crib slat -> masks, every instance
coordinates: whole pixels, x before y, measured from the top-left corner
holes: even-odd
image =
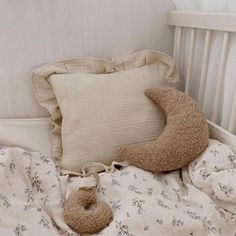
[[[225,72],[227,60],[227,56],[228,50],[230,33],[229,32],[225,32],[224,35],[224,37],[222,49],[220,61],[219,72],[217,82],[215,95],[214,100],[212,116],[212,120],[213,122],[217,122],[220,108],[220,101],[223,90],[222,89],[224,84]]]
[[[194,56],[194,52],[196,37],[196,29],[192,29],[191,32],[190,44],[189,49],[188,61],[186,77],[185,90],[185,91],[188,95],[190,91],[190,84],[192,69],[193,60]]]
[[[236,127],[236,93],[235,95],[233,105],[230,118],[229,126],[228,130],[230,130],[228,131],[232,133]]]
[[[180,54],[181,52],[182,36],[182,27],[176,26],[175,29],[175,35],[174,50],[174,57],[176,61],[176,65],[179,71]]]
[[[204,49],[203,58],[201,74],[199,90],[198,97],[198,102],[201,107],[203,106],[204,96],[206,84],[207,77],[208,71],[209,59],[210,51],[211,35],[211,31],[209,30],[207,30],[206,33]]]

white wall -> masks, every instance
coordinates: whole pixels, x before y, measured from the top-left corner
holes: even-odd
[[[222,98],[222,102],[221,117],[219,117],[218,123],[222,126],[227,129],[228,128],[231,111],[233,104],[234,96],[236,100],[236,34],[231,34],[231,41],[228,56],[228,65],[226,69],[225,80],[224,94]],[[209,64],[209,70],[208,74],[209,78],[206,89],[204,104],[204,111],[208,118],[211,117],[214,93],[215,89],[219,63],[219,59],[221,51],[221,47],[223,38],[223,33],[217,32],[214,36],[212,40],[211,54],[211,58]],[[199,10],[213,12],[236,12],[236,0],[172,0],[176,3],[177,10]],[[197,94],[197,90],[199,83],[200,72],[205,34],[204,32],[198,31],[196,45],[194,63],[194,67],[192,77],[193,81],[191,89],[191,95],[196,98]],[[183,41],[183,45],[185,49],[185,54],[184,52],[183,58],[185,61],[188,47],[189,37],[189,32],[185,30],[185,36]],[[181,73],[184,78],[186,68],[182,65]],[[234,128],[234,132],[236,135],[236,120],[235,123]]]
[[[36,100],[31,87],[31,71],[40,65],[66,58],[85,56],[108,58],[114,58],[126,55],[133,52],[145,49],[155,49],[171,54],[173,46],[174,31],[171,27],[167,27],[167,13],[175,8],[172,0],[55,0],[0,0],[0,91],[0,118],[28,118],[49,116],[48,112],[40,106]]]

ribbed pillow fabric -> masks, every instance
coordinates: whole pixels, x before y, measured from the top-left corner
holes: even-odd
[[[147,88],[165,85],[174,86],[178,83],[178,74],[175,67],[174,61],[168,56],[159,52],[149,51],[142,51],[122,59],[112,61],[87,58],[83,58],[61,62],[44,66],[33,72],[33,84],[36,96],[41,105],[45,107],[50,111],[55,128],[51,131],[52,152],[54,158],[60,160],[60,165],[63,170],[79,172],[84,164],[92,162],[101,162],[108,165],[114,160],[119,160],[116,150],[118,146],[125,143],[130,144],[149,141],[154,139],[161,134],[165,124],[165,116],[162,110],[145,97],[144,92]]]

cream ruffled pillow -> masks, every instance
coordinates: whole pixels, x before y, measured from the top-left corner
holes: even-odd
[[[63,170],[80,172],[82,166],[91,162],[101,162],[108,165],[114,160],[119,160],[116,151],[116,147],[124,143],[131,144],[142,142],[146,142],[154,139],[161,134],[165,125],[165,116],[161,109],[142,94],[147,88],[165,85],[174,86],[178,83],[178,75],[173,59],[167,55],[154,51],[142,51],[114,61],[90,58],[83,58],[68,60],[44,66],[37,69],[33,72],[33,85],[36,96],[40,104],[50,112],[54,128],[51,132],[52,156],[59,161]]]

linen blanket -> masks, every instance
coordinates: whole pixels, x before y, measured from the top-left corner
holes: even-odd
[[[168,173],[154,174],[132,166],[126,167],[111,173],[100,173],[101,184],[98,190],[98,198],[107,202],[113,210],[114,218],[110,225],[97,235],[104,236],[146,236],[192,235],[196,236],[215,235],[236,236],[236,157],[229,147],[214,140],[210,140],[209,145],[205,152],[186,167],[180,170]],[[41,153],[26,151],[20,148],[15,148],[0,146],[0,235],[24,236],[43,235],[48,236],[59,235],[72,236],[76,235],[65,223],[63,217],[63,206],[65,198],[88,179],[77,177],[59,176],[54,164],[50,158]]]

